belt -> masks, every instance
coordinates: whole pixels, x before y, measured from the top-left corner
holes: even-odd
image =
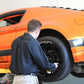
[[[31,73],[25,74],[19,73],[21,74],[14,74],[17,75],[26,75],[37,76],[37,74],[35,73]]]

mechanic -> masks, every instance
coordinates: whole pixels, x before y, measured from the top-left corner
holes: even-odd
[[[37,40],[38,37],[40,33],[41,28],[42,24],[37,20],[33,19],[29,21],[27,29],[28,32],[21,36],[15,39],[12,44],[12,55],[10,69],[13,74],[16,74],[14,78],[13,84],[39,84],[38,80],[37,75],[39,69],[41,70],[48,71],[46,70],[52,71],[56,70],[57,66],[58,68],[58,63],[50,63],[46,55],[43,51],[38,41]]]

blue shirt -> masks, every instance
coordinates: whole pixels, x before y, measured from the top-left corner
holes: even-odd
[[[49,62],[49,61],[46,55],[42,49],[38,41],[31,36],[30,34],[26,33],[24,33],[24,35],[19,37],[13,41],[12,46],[12,56],[10,68],[11,72],[15,74],[24,74],[33,73],[37,73],[38,71],[38,69],[45,70],[47,70],[52,71],[56,69],[55,65]]]

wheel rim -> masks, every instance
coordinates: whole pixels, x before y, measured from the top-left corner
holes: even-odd
[[[62,66],[63,60],[62,62],[63,57],[62,59],[62,53],[59,52],[61,52],[57,46],[56,46],[54,42],[50,41],[41,41],[40,44],[43,50],[47,56],[50,62],[53,63],[58,62],[59,64],[57,70],[53,73],[52,71],[50,75],[49,73],[40,71],[38,75],[39,77],[39,78],[43,79],[47,79],[50,78],[50,77],[58,72]]]

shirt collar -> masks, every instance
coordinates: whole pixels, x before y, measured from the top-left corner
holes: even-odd
[[[33,36],[28,33],[24,33],[24,36],[33,38],[34,40]]]

